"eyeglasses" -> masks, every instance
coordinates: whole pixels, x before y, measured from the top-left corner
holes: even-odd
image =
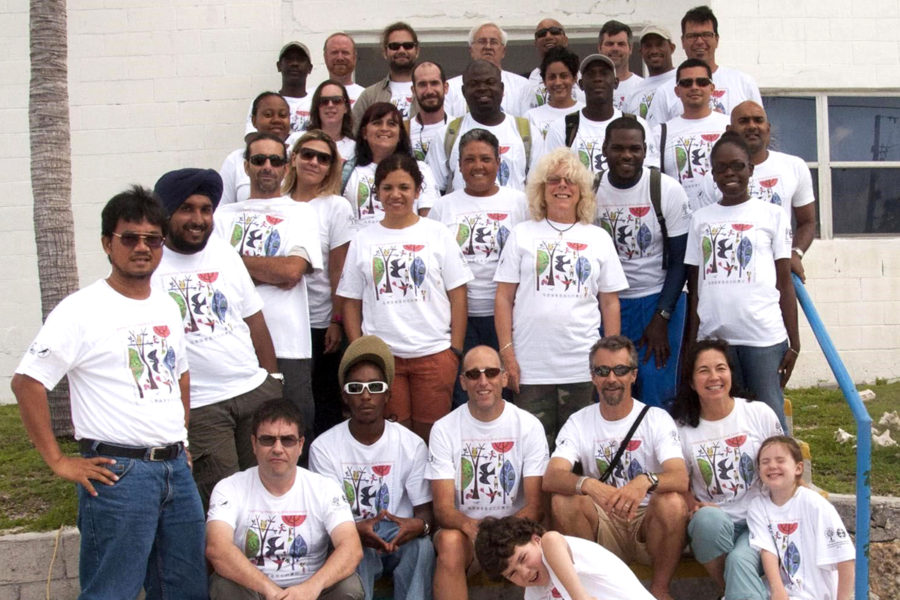
[[[338,106],[344,104],[344,100],[343,96],[337,95],[339,96],[321,96],[319,99],[321,105],[333,105]]]
[[[677,83],[679,87],[686,88],[692,88],[695,84],[699,87],[706,87],[712,84],[711,79],[704,77],[698,78],[685,78],[679,79]]]
[[[462,373],[468,380],[478,381],[483,373],[488,379],[494,379],[502,373],[502,369],[495,367],[489,367],[480,369],[474,368],[468,370]]]
[[[388,389],[388,384],[382,381],[372,381],[370,382],[347,382],[344,386],[344,390],[347,394],[356,395],[362,394],[365,390],[372,394],[378,394],[386,392]]]
[[[539,39],[544,37],[549,34],[556,36],[564,34],[563,28],[554,26],[538,29],[534,34],[535,39]]]
[[[712,166],[712,172],[715,174],[722,174],[730,170],[735,173],[740,172],[747,168],[747,163],[740,161],[735,161],[728,163],[714,163]]]
[[[271,166],[277,168],[285,165],[287,161],[285,157],[277,155],[272,155],[257,154],[249,156],[248,160],[249,163],[255,166],[264,166],[267,160],[270,162]]]
[[[702,38],[704,40],[711,40],[717,37],[716,33],[712,31],[704,31],[702,32],[695,32],[684,34],[683,36],[686,40],[691,41],[695,41]]]
[[[299,155],[301,159],[308,161],[316,160],[320,165],[327,166],[332,163],[333,157],[330,153],[322,152],[309,148],[304,147],[299,150]]]
[[[129,232],[123,233],[125,234],[113,233],[111,234],[120,239],[121,243],[128,248],[135,248],[141,240],[146,246],[152,249],[157,249],[163,246],[165,239],[165,237],[159,234],[141,234]]]
[[[614,373],[616,376],[621,377],[626,375],[636,369],[638,367],[619,364],[613,367],[605,366],[607,365],[594,366],[590,368],[591,373],[599,377],[607,377],[610,373]]]
[[[417,46],[417,42],[409,41],[407,42],[391,42],[387,44],[387,48],[392,51],[397,51],[403,49],[409,51],[413,49]]]
[[[276,441],[280,441],[281,445],[286,448],[294,447],[299,443],[300,439],[299,437],[292,435],[281,436],[267,435],[261,435],[256,438],[260,446],[273,447]]]
[[[575,182],[571,179],[567,177],[551,176],[546,179],[546,184],[552,186],[557,186],[564,183],[568,186],[574,186]]]
[[[491,47],[496,46],[498,47],[503,45],[502,41],[498,39],[494,38],[479,38],[474,41],[474,45]]]

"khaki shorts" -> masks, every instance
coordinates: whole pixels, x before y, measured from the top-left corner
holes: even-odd
[[[651,566],[652,561],[646,546],[646,540],[641,539],[641,529],[647,508],[646,506],[639,507],[635,518],[629,521],[614,514],[610,515],[600,506],[595,503],[594,506],[598,515],[597,543],[603,546],[627,563],[632,561]]]

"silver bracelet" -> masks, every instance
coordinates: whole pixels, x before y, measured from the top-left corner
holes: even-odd
[[[575,485],[575,491],[576,495],[583,495],[582,487],[585,481],[590,478],[587,476],[580,476]]]

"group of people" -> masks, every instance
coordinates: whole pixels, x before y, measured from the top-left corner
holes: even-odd
[[[527,598],[572,597],[669,598],[669,584],[686,542],[728,598],[848,598],[854,548],[832,507],[799,484],[802,462],[795,442],[784,436],[783,391],[800,350],[791,271],[803,277],[802,260],[815,232],[811,175],[801,159],[769,150],[770,126],[751,78],[716,64],[717,22],[709,7],[697,7],[684,15],[681,42],[688,59],[674,68],[672,38],[663,27],[649,26],[639,35],[648,78],[628,71],[633,31],[615,20],[602,25],[597,53],[578,60],[559,21],[543,19],[534,32],[542,63],[528,78],[501,70],[508,38],[494,22],[470,31],[471,65],[451,80],[437,61],[418,62],[419,41],[409,24],[391,23],[381,38],[389,75],[367,89],[352,82],[356,46],[346,33],[329,35],[323,51],[330,78],[308,95],[311,52],[301,41],[285,44],[277,63],[283,88],[256,96],[250,108],[244,146],[227,157],[220,171],[190,168],[165,173],[152,191],[136,186],[112,198],[102,212],[102,244],[111,264],[110,276],[68,297],[51,314],[12,378],[24,424],[52,471],[78,484],[82,598],[133,598],[143,586],[149,598],[373,598],[373,581],[391,572],[397,598],[465,599],[467,575],[480,569],[532,589]],[[74,428],[83,456],[64,456],[50,431],[45,391],[69,375]],[[620,560],[653,565],[649,594]],[[148,568],[123,572],[117,557],[126,552]]]

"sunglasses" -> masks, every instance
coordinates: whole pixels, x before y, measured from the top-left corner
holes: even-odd
[[[561,35],[565,32],[562,27],[552,27],[542,28],[536,31],[534,35],[535,39],[539,39],[549,34],[556,36]]]
[[[728,163],[714,163],[712,166],[712,172],[715,174],[721,174],[730,170],[735,173],[740,172],[747,168],[747,164],[741,161],[735,161]]]
[[[409,41],[407,42],[391,42],[387,44],[387,48],[392,51],[396,51],[402,49],[409,51],[413,49],[417,46],[416,42]]]
[[[381,381],[372,381],[370,382],[347,382],[344,386],[344,390],[347,394],[356,395],[362,394],[365,390],[372,394],[378,394],[386,392],[388,389],[388,384]]]
[[[637,367],[619,364],[613,367],[610,367],[605,365],[595,366],[590,369],[592,374],[601,377],[607,377],[610,373],[614,373],[616,376],[621,377],[626,375],[636,369]]]
[[[276,441],[280,441],[282,446],[286,448],[294,447],[299,443],[300,439],[299,437],[292,435],[281,436],[267,435],[257,436],[257,442],[262,446],[269,447],[274,446]]]
[[[567,177],[550,176],[546,180],[546,184],[552,186],[557,186],[563,183],[570,187],[575,185],[575,182]]]
[[[483,373],[488,379],[494,379],[500,375],[502,371],[502,368],[491,367],[481,369],[473,368],[462,373],[468,380],[478,381]]]
[[[706,87],[712,84],[711,79],[704,77],[698,78],[685,78],[679,79],[677,83],[679,87],[686,88],[692,88],[695,84],[699,87]]]
[[[319,100],[321,105],[336,105],[336,106],[344,104],[344,100],[343,96],[337,95],[339,96],[321,96]]]
[[[272,155],[257,154],[249,156],[248,160],[249,163],[255,166],[263,166],[268,159],[272,167],[282,167],[287,163],[287,159],[285,157],[277,155]]]
[[[166,238],[160,234],[142,234],[127,232],[123,234],[113,233],[111,234],[120,239],[121,242],[125,247],[132,248],[136,247],[140,241],[144,242],[146,246],[152,249],[157,249],[162,247]]]
[[[301,159],[308,161],[316,160],[320,165],[327,166],[332,163],[333,157],[330,153],[321,152],[313,149],[304,147],[299,150],[299,155]]]

